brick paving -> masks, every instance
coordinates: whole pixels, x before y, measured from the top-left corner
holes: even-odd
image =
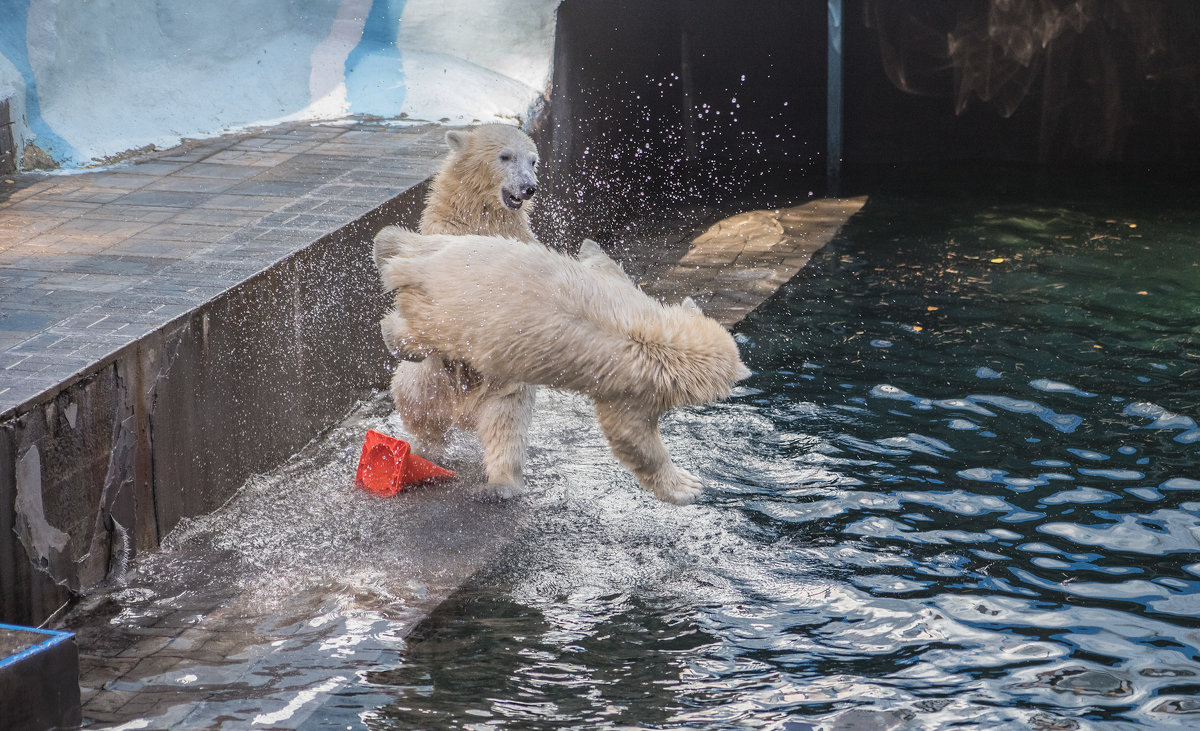
[[[811,256],[828,242],[848,219],[864,205],[866,197],[845,199],[820,199],[788,208],[750,211],[722,219],[697,236],[678,259],[659,262],[646,276],[645,290],[655,296],[674,301],[692,295],[707,314],[728,326],[734,325],[756,308],[803,268]]]
[[[281,259],[352,222],[402,192],[427,179],[444,156],[443,129],[434,125],[398,127],[358,123],[346,125],[293,124],[191,143],[135,163],[94,172],[67,175],[21,174],[0,178],[0,414],[6,414]]]
[[[128,165],[76,175],[15,175],[0,179],[0,413],[8,413],[283,258],[344,227],[430,176],[444,155],[443,129],[436,126],[402,127],[358,123],[346,125],[292,124],[188,144]],[[248,718],[261,708],[268,728],[274,724],[269,713],[316,689],[327,695],[340,681],[370,669],[420,617],[486,560],[487,550],[434,565],[441,584],[404,598],[402,613],[364,609],[352,630],[345,619],[328,627],[308,620],[332,614],[321,591],[298,595],[286,607],[250,607],[235,593],[156,589],[154,598],[131,586],[95,596],[67,617],[66,626],[79,634],[85,717],[92,726],[153,720],[152,727],[218,726],[233,717]],[[793,208],[744,213],[721,220],[689,242],[691,232],[675,234],[630,253],[627,266],[651,294],[675,301],[685,295],[696,296],[708,313],[731,326],[794,275],[863,203],[863,199],[813,201]],[[288,655],[305,656],[304,647],[343,642],[349,636],[356,646],[310,667],[289,667]],[[302,721],[303,713],[277,723],[288,728]],[[447,555],[473,544],[463,535]]]

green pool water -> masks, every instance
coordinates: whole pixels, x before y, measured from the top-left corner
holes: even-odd
[[[1053,179],[1021,171],[997,177],[929,170],[876,185],[867,205],[803,271],[734,330],[752,376],[724,403],[669,413],[661,428],[675,459],[708,483],[700,503],[682,508],[657,502],[614,462],[584,398],[542,389],[532,430],[528,496],[499,505],[474,502],[470,488],[482,479],[477,445],[456,440],[451,461],[461,480],[380,500],[354,488],[352,478],[366,428],[405,436],[382,393],[282,470],[253,481],[219,511],[181,524],[158,552],[140,557],[122,584],[100,593],[72,621],[85,659],[85,716],[130,728],[496,728],[1035,729],[1200,727],[1200,212],[1195,188],[1100,176]]]
[[[559,394],[543,397],[532,475],[539,491],[515,543],[416,629],[391,665],[366,676],[395,699],[363,717],[372,729],[457,726],[468,728],[1055,728],[1200,726],[1200,286],[1200,216],[1186,190],[1120,181],[1005,180],[951,179],[887,186],[804,271],[735,329],[754,376],[725,404],[670,415],[663,427],[678,462],[699,470],[710,488],[700,505],[682,509],[657,505],[612,466],[579,401]]]

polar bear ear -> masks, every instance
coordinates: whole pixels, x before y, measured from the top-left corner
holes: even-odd
[[[608,256],[595,241],[586,238],[581,245],[578,254],[579,261],[586,266],[599,272],[613,275],[628,279],[621,265]]]
[[[681,307],[686,310],[702,315],[704,313],[691,296],[685,297],[681,304]]]
[[[581,261],[598,257],[607,258],[600,246],[594,241],[590,239],[584,239],[580,246],[578,253],[578,259]]]
[[[463,131],[451,130],[446,133],[445,140],[452,152],[460,152],[466,145],[469,134]]]

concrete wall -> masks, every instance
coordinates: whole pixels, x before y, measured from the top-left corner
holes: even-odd
[[[907,163],[1125,164],[1193,169],[1200,164],[1200,6],[1190,0],[1039,2],[1032,0],[843,0],[843,165],[848,183],[861,186],[877,171]],[[545,235],[570,240],[620,225],[627,213],[659,211],[663,204],[706,205],[735,196],[825,193],[828,10],[825,0],[726,2],[719,0],[565,0],[559,8],[548,138],[547,191],[560,206]]]
[[[0,100],[9,100],[17,158],[26,169],[43,166],[81,167],[149,145],[168,148],[184,137],[212,136],[233,129],[288,120],[338,118],[349,114],[461,123],[526,119],[543,105],[549,78],[556,0],[210,0],[8,0],[0,14]]]
[[[424,185],[412,189],[345,229],[324,238],[116,354],[47,401],[0,425],[0,464],[13,466],[0,472],[0,506],[15,506],[0,512],[0,619],[17,624],[38,625],[68,599],[122,573],[125,562],[140,550],[156,547],[181,518],[205,513],[224,503],[248,476],[273,469],[339,419],[372,388],[386,384],[390,362],[377,340],[379,314],[384,310],[367,238],[360,233],[392,222],[416,226],[425,191]]]
[[[1123,164],[1194,167],[1200,160],[1200,6],[1190,0],[1077,0],[1068,3],[1013,0],[907,2],[903,0],[846,0],[846,94],[845,132],[847,161],[865,164],[954,160],[998,160],[1046,165]]]
[[[544,183],[551,215],[539,233],[555,241],[577,242],[581,235],[601,236],[631,217],[675,206],[701,205],[808,184],[823,170],[825,141],[825,54],[826,10],[824,1],[762,0],[733,4],[722,0],[662,0],[658,2],[567,0],[559,7],[551,103],[545,131],[548,151]]]

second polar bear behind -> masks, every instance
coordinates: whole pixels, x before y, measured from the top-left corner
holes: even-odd
[[[396,307],[381,323],[385,342],[403,357],[414,361],[433,354],[467,363],[500,388],[532,383],[581,392],[593,401],[600,426],[617,459],[660,499],[679,504],[693,503],[701,491],[701,481],[673,463],[659,434],[658,419],[673,407],[708,404],[728,396],[734,384],[750,375],[730,334],[688,299],[681,305],[663,305],[644,294],[594,242],[584,241],[578,261],[537,244],[496,237],[425,235],[391,226],[375,237],[375,253],[386,292],[396,291]],[[511,444],[506,448],[518,451],[523,445]]]
[[[476,432],[482,442],[487,481],[482,490],[498,497],[509,497],[522,491],[528,426],[533,411],[534,387],[521,383],[501,382],[459,360],[439,354],[420,362],[399,362],[389,386],[396,409],[420,451],[436,460],[443,456],[447,434],[455,428]],[[537,192],[537,149],[530,137],[516,127],[500,124],[485,124],[463,130],[447,131],[445,138],[451,152],[432,180],[420,221],[422,234],[477,234],[503,236],[536,243],[529,221],[530,200]]]

